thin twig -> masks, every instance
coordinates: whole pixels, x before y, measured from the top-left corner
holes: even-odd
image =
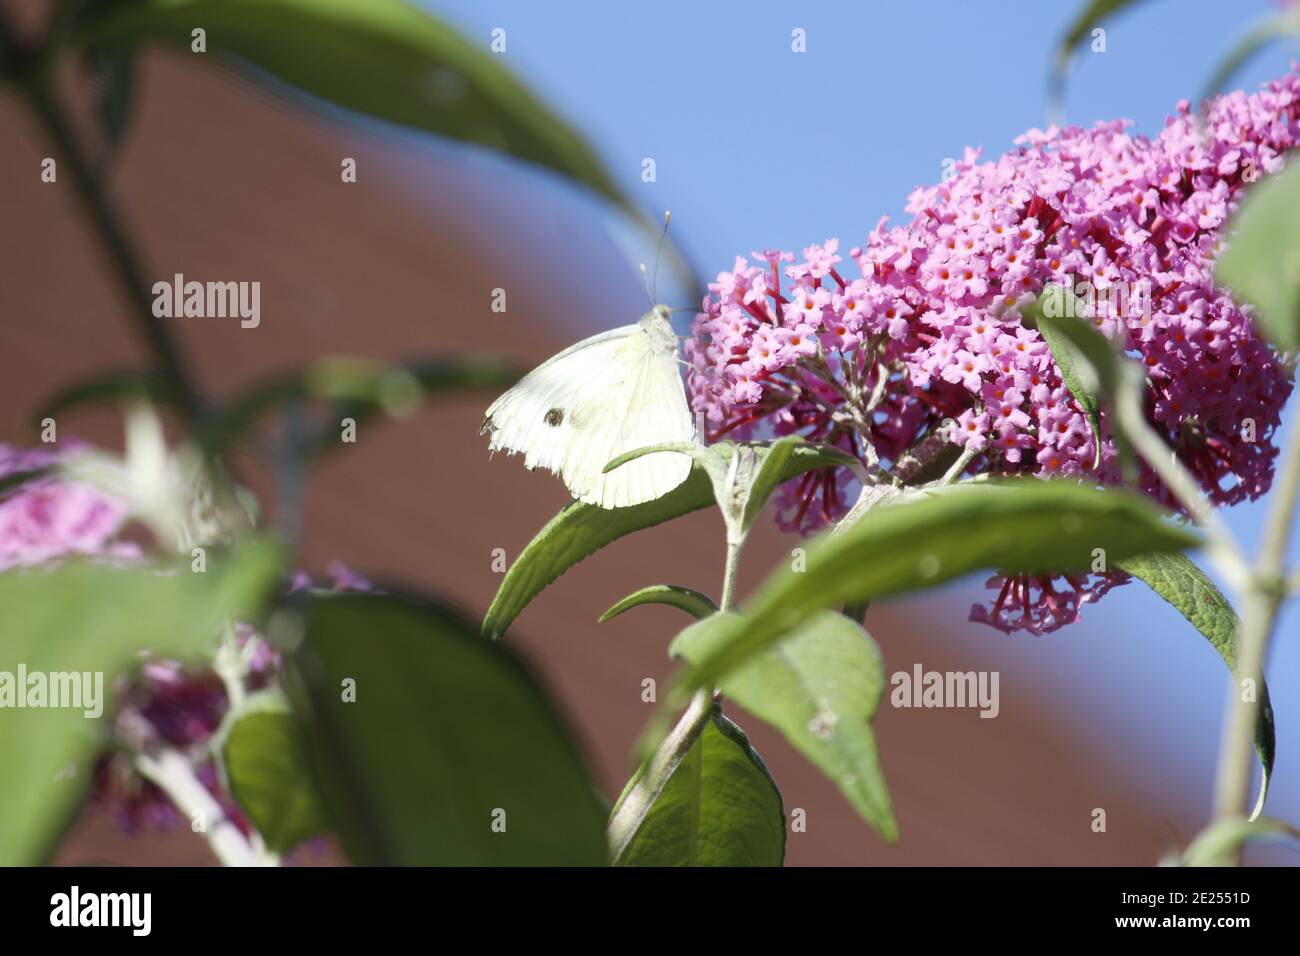
[[[188,820],[202,822],[201,832],[219,861],[226,866],[274,866],[279,864],[278,857],[246,839],[241,831],[225,814],[217,802],[195,775],[190,761],[178,751],[166,749],[154,756],[142,753],[136,755],[135,764],[140,773],[159,787]]]
[[[1258,721],[1259,697],[1268,651],[1279,608],[1285,595],[1284,584],[1286,552],[1300,494],[1300,414],[1294,414],[1287,442],[1285,456],[1259,554],[1244,601],[1236,671],[1224,720],[1215,788],[1215,814],[1218,821],[1245,814],[1249,798],[1254,730]],[[1241,682],[1252,681],[1255,692],[1248,701],[1242,691]],[[1257,805],[1251,817],[1257,816],[1263,807]]]
[[[143,337],[156,356],[169,383],[174,390],[182,410],[190,420],[197,420],[202,410],[202,404],[179,348],[163,322],[153,314],[151,288],[133,251],[135,247],[100,178],[95,175],[80,148],[70,122],[58,102],[47,67],[37,67],[21,84],[32,110],[61,153],[65,168],[69,169],[78,193],[109,255],[118,278],[129,300],[131,313]]]

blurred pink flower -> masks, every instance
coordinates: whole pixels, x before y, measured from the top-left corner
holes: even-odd
[[[139,550],[133,544],[115,540],[129,516],[125,504],[89,485],[64,480],[56,476],[43,476],[27,481],[0,498],[0,572],[14,567],[41,564],[57,558],[76,555],[136,556]],[[61,455],[53,451],[20,449],[0,443],[0,479],[57,465]]]

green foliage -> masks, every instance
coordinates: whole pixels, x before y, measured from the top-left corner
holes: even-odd
[[[1089,0],[1072,20],[1057,45],[1052,57],[1049,80],[1049,98],[1058,113],[1062,102],[1066,78],[1077,48],[1084,39],[1090,36],[1092,30],[1101,26],[1101,21],[1109,18],[1136,4],[1140,0]]]
[[[483,633],[499,638],[528,604],[564,572],[607,545],[632,532],[648,528],[709,506],[715,499],[709,473],[697,459],[686,481],[661,498],[630,507],[609,509],[578,502],[571,503],[541,529],[509,569],[482,623]],[[841,464],[843,453],[810,445],[796,445],[783,472],[785,481],[811,470]],[[708,447],[708,451],[720,456],[725,465],[740,445],[724,441]]]
[[[1216,271],[1216,280],[1232,289],[1244,301],[1257,307],[1253,317],[1259,332],[1284,351],[1300,348],[1300,218],[1296,212],[1300,207],[1300,164],[1293,164],[1282,172],[1268,177],[1250,190],[1234,220],[1235,229],[1227,247],[1220,256]]]
[[[63,413],[99,404],[119,404],[146,403],[150,405],[175,408],[179,405],[179,397],[173,383],[169,377],[155,370],[119,369],[97,374],[60,390],[44,402],[31,418],[37,424],[47,417],[56,418]]]
[[[0,671],[16,674],[21,664],[27,673],[76,672],[86,675],[103,674],[103,715],[89,720],[82,709],[6,709],[0,710],[0,766],[8,768],[0,777],[0,865],[35,864],[45,859],[78,806],[112,721],[114,678],[138,665],[141,649],[161,657],[195,658],[212,649],[223,626],[232,618],[254,623],[280,576],[282,555],[272,545],[258,542],[233,551],[209,554],[206,573],[193,573],[188,565],[125,569],[78,563],[53,568],[13,570],[0,574]]]
[[[444,608],[393,595],[311,593],[298,611],[273,621],[271,638],[283,646],[297,645],[286,661],[286,688],[305,733],[308,755],[326,811],[352,861],[365,865],[604,865],[609,861],[604,832],[605,811],[564,724],[532,674],[508,647],[481,637],[458,616]]]
[[[1102,440],[1099,383],[1088,378],[1083,363],[1088,361],[1084,354],[1060,326],[1061,321],[1074,317],[1076,321],[1082,315],[1083,303],[1062,286],[1049,284],[1038,298],[1024,312],[1025,323],[1036,328],[1050,349],[1065,384],[1087,418],[1093,431],[1095,450],[1093,468],[1100,466]]]
[[[1285,822],[1269,818],[1247,820],[1241,817],[1230,817],[1216,822],[1201,833],[1188,847],[1177,863],[1184,866],[1222,866],[1230,863],[1234,854],[1240,850],[1246,842],[1289,838],[1300,841],[1300,831]]]
[[[455,139],[483,145],[558,172],[623,205],[628,204],[585,141],[526,88],[486,49],[489,38],[472,44],[428,12],[402,0],[133,0],[96,7],[79,25],[75,37],[98,51],[160,43],[190,51],[195,27],[206,29],[208,52],[278,94],[285,92],[278,83],[265,83],[268,76],[308,94],[362,114]]]
[[[1084,315],[1085,305],[1069,291],[1050,283],[1026,314],[1049,345],[1067,386],[1088,416],[1098,441],[1095,463],[1100,464],[1100,409],[1106,408],[1112,428],[1111,437],[1116,444],[1123,473],[1130,484],[1136,483],[1137,458],[1131,437],[1117,423],[1116,408],[1123,387],[1135,395],[1145,383],[1145,377],[1137,363],[1124,358],[1119,345],[1106,337]]]
[[[859,624],[836,612],[815,613],[778,644],[722,676],[719,687],[725,696],[774,726],[838,787],[859,814],[887,841],[897,840],[898,830],[870,724],[884,692],[886,680],[880,651],[870,636]],[[685,629],[674,641],[670,652],[695,664],[706,662],[716,651],[718,643],[727,639],[737,616],[728,614],[712,617]]]
[[[411,414],[421,401],[435,394],[459,390],[508,387],[518,378],[518,373],[490,356],[424,360],[396,365],[361,358],[340,356],[320,359],[299,370],[277,374],[256,382],[213,413],[199,432],[200,443],[209,454],[220,454],[251,434],[261,416],[311,402],[329,404],[333,410],[326,433],[310,437],[302,451],[312,456],[337,446],[337,426],[341,417],[351,417],[360,425],[365,419],[381,414],[400,416]]]
[[[805,571],[783,568],[772,574],[743,610],[743,618],[697,663],[682,691],[717,684],[726,674],[786,637],[815,611],[929,587],[977,570],[995,568],[1010,572],[1062,572],[1089,568],[1099,547],[1112,562],[1140,554],[1186,549],[1200,544],[1196,535],[1167,521],[1167,514],[1144,498],[1125,491],[1094,489],[1064,481],[1021,480],[957,487],[885,508],[837,535],[823,535],[808,547]]]
[[[279,706],[253,709],[234,720],[225,739],[223,753],[230,791],[255,826],[270,850],[282,854],[289,852],[303,841],[320,833],[326,828],[324,813],[319,804],[294,717],[282,700]]]
[[[617,862],[625,866],[780,866],[783,861],[786,835],[784,813],[780,794],[763,761],[739,727],[716,711],[668,780]]]
[[[1244,35],[1235,43],[1226,57],[1221,61],[1205,88],[1201,99],[1207,99],[1224,91],[1234,76],[1261,50],[1275,40],[1300,35],[1300,9],[1292,7],[1268,15],[1250,26]]]
[[[1134,556],[1116,562],[1116,567],[1142,580],[1171,605],[1207,639],[1232,671],[1236,672],[1239,622],[1230,604],[1208,576],[1185,555],[1173,553]],[[1276,750],[1274,715],[1266,683],[1261,682],[1259,697],[1259,717],[1256,728],[1255,745],[1262,767],[1262,782],[1254,815],[1258,815],[1264,806],[1272,776]]]
[[[668,605],[684,611],[699,620],[707,617],[717,612],[717,606],[708,596],[689,588],[672,585],[658,585],[641,589],[626,597],[611,607],[600,616],[598,623],[603,623],[635,607],[652,604]]]

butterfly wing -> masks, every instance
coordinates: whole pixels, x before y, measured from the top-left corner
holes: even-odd
[[[491,433],[490,449],[524,454],[526,468],[545,468],[560,475],[575,498],[607,508],[621,507],[648,501],[676,487],[690,472],[690,459],[674,453],[657,453],[640,458],[606,475],[601,470],[611,460],[628,451],[665,442],[693,440],[694,430],[682,383],[676,367],[676,349],[665,347],[662,337],[648,335],[644,323],[617,328],[577,343],[535,369],[488,408],[483,430]]]
[[[621,370],[615,359],[621,342],[638,332],[638,326],[632,325],[609,330],[575,344],[540,365],[494,402],[487,411],[481,432],[490,433],[490,451],[505,449],[509,454],[523,453],[527,469],[544,468],[559,474],[574,433],[571,411],[603,389],[617,386],[622,380]]]
[[[660,351],[644,333],[625,342],[616,360],[626,371],[618,386],[591,397],[574,409],[573,421],[579,437],[571,443],[561,474],[576,499],[608,508],[624,507],[652,500],[677,487],[688,476],[692,461],[681,453],[664,452],[648,454],[603,475],[602,470],[608,462],[629,451],[653,445],[694,440],[693,423],[673,351]]]

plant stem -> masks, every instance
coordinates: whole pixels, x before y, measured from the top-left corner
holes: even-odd
[[[158,786],[187,819],[203,821],[202,833],[218,860],[225,866],[274,866],[279,864],[278,857],[245,838],[242,832],[225,814],[217,802],[194,774],[190,761],[176,750],[167,749],[154,756],[141,753],[136,755],[135,764],[140,773]]]
[[[607,829],[613,862],[619,860],[672,775],[701,734],[714,712],[716,691],[701,689],[695,693],[685,711],[669,732],[642,774],[613,811]],[[740,553],[746,536],[738,526],[729,524],[722,593],[719,606],[720,614],[732,611]]]
[[[615,809],[608,824],[608,836],[613,860],[617,862],[625,851],[673,773],[699,737],[713,712],[712,692],[701,690],[695,694],[683,715],[669,733],[642,775]]]
[[[1225,522],[1203,494],[1196,480],[1179,461],[1174,452],[1147,422],[1142,410],[1141,392],[1134,381],[1121,382],[1115,405],[1120,426],[1137,451],[1188,513],[1194,523],[1205,531],[1207,536],[1207,552],[1233,589],[1243,594],[1249,587],[1250,569]]]
[[[1236,668],[1223,727],[1215,791],[1215,816],[1218,821],[1245,815],[1249,797],[1252,762],[1252,745],[1259,709],[1258,698],[1276,616],[1284,596],[1286,551],[1300,493],[1300,414],[1294,413],[1277,490],[1266,524],[1263,541],[1244,601]],[[1255,700],[1246,701],[1241,690],[1241,681],[1253,681]],[[1263,808],[1257,806],[1253,817]]]
[[[57,101],[48,67],[41,65],[25,77],[22,85],[32,110],[61,153],[64,165],[71,171],[72,179],[110,258],[130,303],[131,311],[146,342],[155,354],[170,385],[174,390],[183,412],[192,422],[200,416],[202,405],[179,348],[164,324],[154,314],[149,284],[133,251],[134,247],[101,180],[95,175],[80,148],[70,122]]]
[[[733,609],[740,552],[744,541],[743,535],[736,536],[728,532],[727,539],[727,549],[722,590],[719,607],[720,612],[727,612]]]

